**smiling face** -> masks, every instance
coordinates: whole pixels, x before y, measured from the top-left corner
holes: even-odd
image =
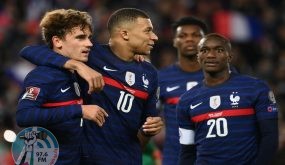
[[[130,48],[133,52],[135,54],[145,55],[149,55],[154,45],[155,41],[156,41],[159,39],[153,31],[153,27],[150,19],[138,17],[133,23],[130,23],[130,25],[128,28],[129,44]]]
[[[91,33],[90,29],[86,26],[83,30],[81,27],[75,27],[62,38],[55,36],[52,38],[53,44],[53,50],[58,53],[75,60],[77,60],[82,62],[86,62],[88,60],[88,56],[91,48],[93,45],[91,41]]]
[[[217,73],[228,72],[229,70],[229,61],[230,63],[232,57],[230,44],[228,40],[218,35],[212,34],[213,35],[208,35],[199,42],[198,49],[198,60],[204,72],[209,73]]]
[[[173,45],[177,48],[179,55],[187,57],[192,57],[197,55],[198,49],[197,51],[197,46],[199,42],[204,35],[204,33],[202,29],[199,26],[195,25],[182,25],[178,27],[177,28],[175,34]]]

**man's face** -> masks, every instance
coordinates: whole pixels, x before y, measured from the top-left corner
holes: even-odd
[[[153,27],[150,19],[142,18],[137,18],[137,21],[134,23],[130,24],[128,32],[129,34],[129,44],[130,48],[133,52],[135,54],[145,55],[149,55],[152,48],[153,48],[155,41],[157,41],[159,39],[153,31]]]
[[[198,56],[198,60],[201,66],[205,72],[212,73],[224,72],[224,71],[229,69],[228,66],[230,65],[228,65],[231,59],[231,55],[229,46],[219,38],[212,38],[214,37],[210,38],[202,39],[198,47],[198,52],[199,50]]]
[[[76,27],[72,29],[71,32],[67,33],[64,39],[60,39],[54,48],[58,50],[55,50],[55,51],[63,55],[72,59],[77,60],[83,62],[87,62],[90,50],[90,49],[93,45],[90,39],[91,39],[91,33],[90,29],[86,27],[87,28],[81,29],[80,27]]]
[[[197,54],[197,46],[199,42],[204,35],[204,33],[200,27],[196,25],[185,25],[177,27],[175,36],[173,42],[174,47],[177,48],[178,52],[181,56],[191,57],[192,56],[196,56]]]

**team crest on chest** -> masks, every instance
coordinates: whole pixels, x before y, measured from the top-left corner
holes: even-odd
[[[210,99],[209,106],[213,109],[217,109],[221,104],[221,97],[218,95],[214,96],[211,96]]]
[[[148,89],[149,81],[146,77],[146,74],[143,74],[142,78],[143,84],[143,85],[146,89],[147,87]]]
[[[132,72],[127,71],[125,76],[125,80],[127,83],[127,84],[131,86],[135,84],[135,74]]]
[[[239,102],[240,100],[240,96],[238,96],[238,92],[232,92],[232,94],[230,96],[231,105],[234,107],[238,107]]]

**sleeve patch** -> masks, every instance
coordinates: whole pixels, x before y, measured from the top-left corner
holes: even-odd
[[[22,99],[35,100],[36,100],[40,92],[40,88],[36,87],[27,87],[26,90],[25,94],[22,96]]]

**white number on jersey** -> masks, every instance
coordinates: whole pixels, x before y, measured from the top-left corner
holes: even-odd
[[[228,131],[227,120],[224,118],[219,118],[215,119],[211,119],[207,121],[207,125],[209,125],[210,126],[207,134],[206,138],[213,138],[217,136],[222,137],[223,137],[228,135]],[[216,131],[216,133],[213,132],[214,128]]]
[[[123,112],[127,113],[131,111],[129,110],[131,110],[134,98],[135,97],[131,94],[127,93],[123,91],[120,91],[120,97],[117,104],[117,109],[122,111]]]

